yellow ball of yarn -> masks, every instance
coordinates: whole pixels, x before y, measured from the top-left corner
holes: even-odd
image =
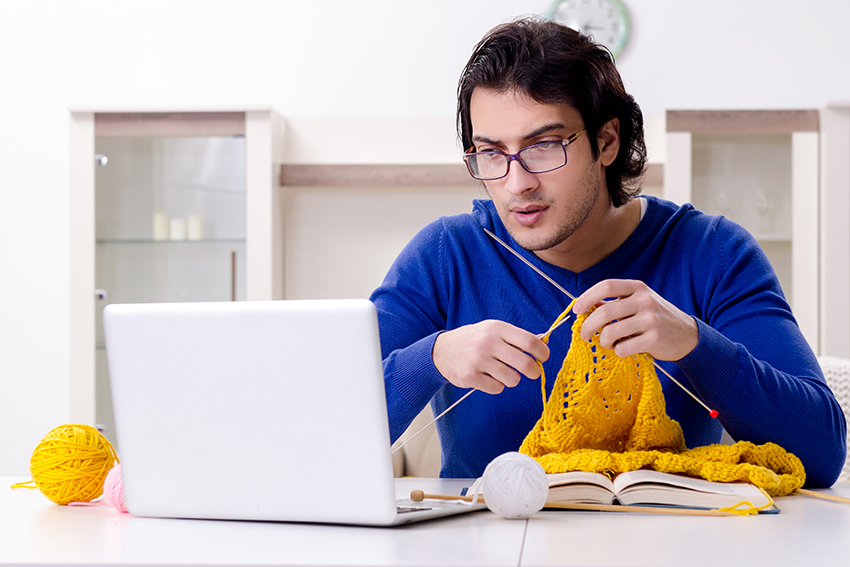
[[[88,502],[102,495],[105,478],[117,460],[115,450],[107,439],[93,427],[86,425],[70,424],[57,427],[50,431],[35,448],[30,463],[30,470],[34,483],[46,497],[58,504],[65,505],[71,502]]]

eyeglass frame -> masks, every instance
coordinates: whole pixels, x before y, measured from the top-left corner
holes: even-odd
[[[533,144],[520,149],[519,151],[513,154],[509,154],[500,150],[488,150],[480,152],[472,152],[473,147],[465,153],[463,157],[464,162],[470,174],[474,179],[484,181],[491,181],[505,178],[509,175],[511,162],[515,161],[528,172],[532,174],[538,174],[550,172],[566,166],[568,160],[566,150],[567,147],[578,139],[582,134],[586,133],[586,129],[582,129],[565,139],[556,141],[546,141]],[[518,155],[532,148],[546,144],[551,144],[553,143],[560,143],[564,154],[564,163],[558,166],[549,169],[538,171],[531,171]],[[507,165],[504,174],[498,177],[479,177],[474,174],[469,163],[469,158],[479,154],[499,154],[503,156],[507,159]]]

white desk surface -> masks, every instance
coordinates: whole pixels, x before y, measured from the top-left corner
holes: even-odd
[[[448,562],[454,565],[485,566],[515,566],[520,555],[526,522],[507,521],[486,510],[404,526],[384,528],[285,523],[134,518],[108,506],[86,507],[57,506],[36,490],[8,488],[11,484],[25,479],[0,477],[0,563],[57,564],[216,565],[444,565]],[[397,483],[397,497],[409,497],[410,490],[417,489],[448,494],[459,494],[461,489],[472,485],[470,480],[400,479]]]
[[[777,498],[776,503],[781,510],[780,514],[739,517],[701,517],[614,513],[585,513],[565,514],[545,511],[536,515],[529,523],[524,543],[521,565],[547,566],[554,565],[610,566],[615,565],[640,566],[673,566],[677,565],[717,567],[740,566],[850,566],[850,504],[833,502],[800,495]],[[850,483],[840,483],[829,490],[817,491],[850,498]]]
[[[778,500],[781,514],[750,517],[690,517],[643,514],[581,512],[542,512],[527,521],[507,521],[487,511],[393,528],[376,528],[303,524],[135,518],[106,506],[84,508],[56,506],[37,491],[7,488],[21,478],[0,477],[0,562],[38,565],[100,564],[169,565],[480,565],[484,566],[549,565],[711,565],[850,565],[850,505],[794,495]],[[403,479],[396,484],[399,496],[407,496],[412,488],[454,494],[470,480]],[[842,483],[827,492],[850,497],[850,484]]]

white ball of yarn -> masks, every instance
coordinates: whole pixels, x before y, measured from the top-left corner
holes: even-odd
[[[510,519],[521,519],[528,518],[542,509],[548,497],[548,481],[544,470],[540,464],[529,456],[516,452],[510,452],[499,456],[489,463],[482,476],[482,491],[487,507],[500,516]]]

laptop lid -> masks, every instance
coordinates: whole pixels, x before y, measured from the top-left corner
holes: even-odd
[[[293,300],[219,303],[109,304],[102,313],[126,506],[132,514],[142,516],[316,522],[386,525],[396,522],[396,506],[376,309],[369,300]]]

